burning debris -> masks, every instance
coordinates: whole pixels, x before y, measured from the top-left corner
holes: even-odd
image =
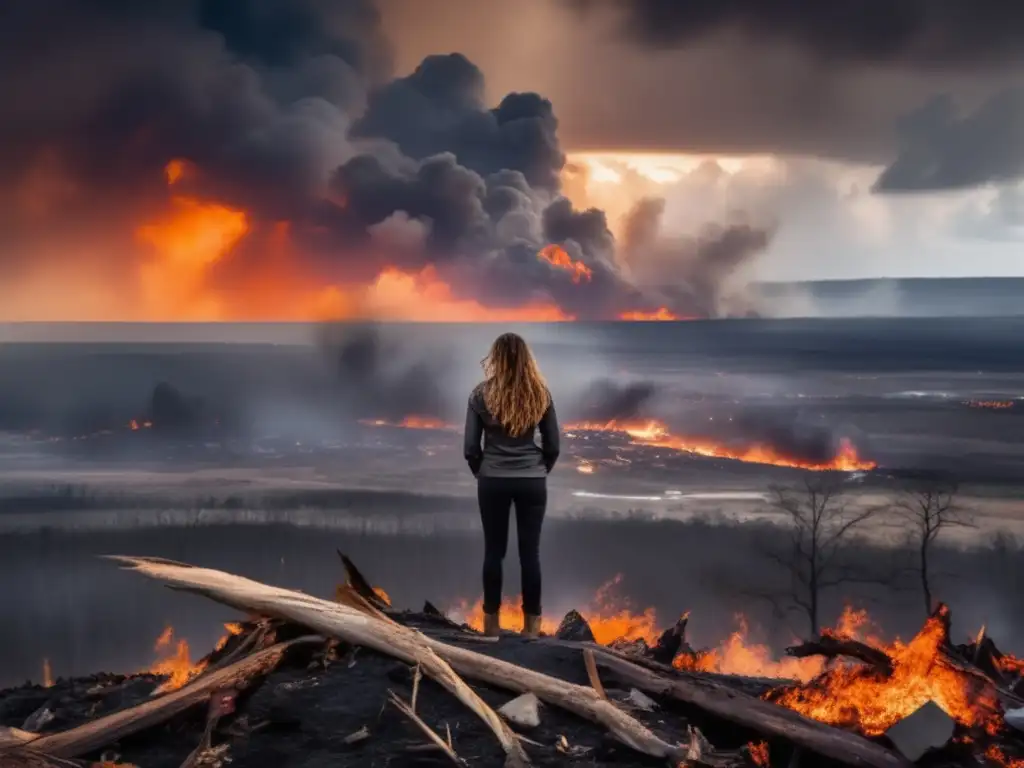
[[[852,612],[841,626],[789,652],[829,656],[816,676],[804,682],[709,674],[696,665],[661,663],[664,654],[700,659],[685,641],[687,615],[659,636],[623,624],[626,634],[616,637],[599,609],[590,625],[583,610],[566,616],[556,636],[533,641],[509,634],[495,642],[429,608],[420,613],[401,612],[343,556],[347,579],[332,602],[220,572],[156,559],[116,558],[133,571],[246,611],[254,618],[232,626],[210,654],[193,665],[182,686],[172,685],[178,668],[160,668],[159,673],[56,681],[52,688],[29,686],[0,693],[0,766],[128,764],[156,768],[221,764],[290,766],[322,761],[337,765],[361,765],[437,755],[459,764],[562,765],[565,758],[583,757],[594,766],[634,764],[633,754],[671,763],[722,767],[763,766],[814,765],[821,761],[870,768],[899,768],[922,758],[941,766],[1022,765],[1024,736],[1007,723],[1020,701],[1008,685],[1020,672],[1002,673],[1014,663],[982,635],[970,645],[953,647],[948,638],[949,610],[940,605],[913,640],[886,644],[865,636],[863,618]],[[163,633],[159,646],[173,647],[172,632]]]
[[[835,471],[844,472],[868,471],[878,468],[876,463],[861,456],[851,440],[842,437],[838,442],[837,449],[830,458],[818,461],[788,454],[769,444],[756,443],[718,442],[709,438],[687,436],[675,434],[662,422],[654,420],[632,422],[628,421],[610,420],[602,422],[572,422],[564,426],[565,437],[572,441],[584,441],[594,434],[626,438],[629,446],[662,449],[689,455],[731,460],[740,462],[823,472]],[[418,415],[411,415],[396,420],[370,419],[360,421],[364,426],[431,430],[453,432],[459,431],[459,426],[433,417]],[[595,471],[593,462],[582,460],[575,467],[580,474],[591,474]]]
[[[635,445],[666,449],[694,455],[815,471],[841,471],[848,472],[872,470],[877,467],[876,463],[862,458],[849,438],[840,438],[835,454],[831,458],[821,461],[810,460],[787,454],[768,443],[736,444],[715,441],[709,438],[691,437],[673,434],[664,423],[653,420],[642,422],[623,422],[614,420],[607,422],[586,422],[567,425],[565,429],[570,436],[574,433],[614,433],[627,435]]]

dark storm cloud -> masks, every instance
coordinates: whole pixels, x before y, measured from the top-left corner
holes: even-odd
[[[557,123],[551,102],[534,93],[515,93],[507,95],[495,109],[487,109],[484,100],[484,75],[478,68],[461,54],[428,56],[408,77],[397,79],[371,94],[367,111],[353,128],[353,136],[383,138],[394,141],[405,154],[419,160],[442,153],[453,153],[462,165],[484,176],[504,170],[520,171],[532,187],[555,192],[559,185],[558,176],[565,162],[557,137]]]
[[[892,64],[931,68],[936,66],[956,68],[1003,63],[1008,59],[1024,59],[1024,5],[1006,0],[837,0],[810,3],[799,0],[697,0],[689,3],[676,0],[566,0],[569,4],[586,13],[598,8],[611,8],[620,13],[624,31],[639,43],[665,48],[691,45],[721,33],[736,32],[758,42],[775,42],[795,46],[817,58],[837,63]]]
[[[918,192],[934,190],[966,188],[992,182],[1004,182],[1024,176],[1024,88],[1014,88],[1002,91],[972,111],[959,110],[953,99],[947,96],[937,97],[902,121],[900,128],[900,150],[895,160],[884,169],[874,189],[880,192]]]

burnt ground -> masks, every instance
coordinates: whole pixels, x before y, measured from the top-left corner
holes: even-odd
[[[415,677],[409,665],[363,648],[317,642],[295,645],[269,674],[248,681],[212,731],[215,761],[188,762],[202,740],[208,717],[207,700],[220,701],[222,691],[209,691],[192,709],[87,754],[74,753],[78,761],[59,764],[110,768],[105,761],[117,762],[117,768],[224,768],[344,768],[348,766],[423,766],[452,764],[439,750],[429,748],[423,734],[387,700],[390,692],[410,702]],[[101,674],[57,681],[50,687],[29,684],[0,692],[0,726],[45,734],[58,733],[150,700],[163,678],[147,674],[127,676]],[[715,747],[703,760],[690,763],[715,768],[741,768],[756,765],[746,745],[759,741],[767,744],[769,761],[760,768],[827,768],[840,764],[798,748],[782,737],[770,738],[679,702],[654,696],[657,705],[651,712],[637,707],[629,697],[630,689],[605,668],[599,675],[609,698],[669,743],[691,744],[691,725]],[[550,706],[541,705],[540,727],[519,731],[530,740],[523,745],[535,766],[577,765],[598,768],[665,765],[664,761],[644,756],[611,739],[601,726]],[[560,637],[529,640],[510,633],[493,643],[462,630],[438,614],[392,613],[395,619],[454,644],[574,683],[589,686],[581,644]],[[470,766],[503,766],[505,758],[492,732],[451,694],[424,677],[418,685],[416,713],[439,734],[450,732],[455,751]],[[964,731],[915,763],[924,768],[989,765],[1016,768],[1024,745],[1018,733],[1005,727],[995,741],[973,742]],[[205,659],[211,671],[245,656],[257,647],[309,635],[305,628],[273,622],[249,623]],[[957,659],[976,659],[978,672],[1002,680],[995,662],[1003,657],[987,638],[984,647],[960,646],[948,649]],[[751,696],[759,696],[784,681],[701,674]],[[515,695],[467,680],[486,702],[497,710]],[[658,647],[612,645],[638,661],[658,654]],[[24,768],[15,751],[0,749],[0,768]],[[893,750],[891,741],[882,736],[874,741]],[[1001,750],[995,760],[985,749],[987,745]],[[863,764],[850,752],[850,765]],[[681,674],[659,667],[663,675]]]
[[[389,690],[409,701],[414,677],[409,666],[362,648],[338,648],[336,660],[325,662],[319,645],[315,650],[294,649],[275,670],[240,695],[234,715],[220,720],[212,743],[227,744],[232,767],[245,768],[442,765],[451,763],[440,753],[421,750],[427,739],[397,709],[387,703]],[[39,710],[50,710],[54,717],[36,732],[54,733],[147,700],[161,679],[148,675],[130,676],[101,675],[57,681],[51,688],[29,685],[0,692],[0,725],[22,729]],[[541,705],[541,726],[520,732],[538,745],[524,745],[535,765],[637,766],[665,764],[630,750],[607,737],[600,726],[552,707]],[[449,729],[457,753],[472,765],[502,765],[505,759],[491,731],[452,695],[424,677],[418,688],[417,713],[442,735]],[[179,768],[201,740],[206,714],[202,706],[108,747],[106,756],[143,768]],[[696,725],[718,749],[741,748],[758,735],[725,724],[712,722],[667,701],[653,712],[644,712],[626,702],[629,691],[606,672],[601,675],[608,694],[666,741],[688,743],[687,724]],[[497,643],[468,642],[465,647],[579,684],[588,685],[581,649],[552,641],[529,641],[510,634]],[[485,701],[496,709],[515,697],[511,693],[471,683]],[[355,745],[346,743],[346,737],[366,727],[371,735]],[[771,757],[785,766],[790,748],[783,743]],[[579,752],[572,756],[560,752],[555,745],[562,737]],[[763,689],[759,683],[737,679],[737,685],[753,693]],[[100,752],[80,757],[95,761],[102,757]]]

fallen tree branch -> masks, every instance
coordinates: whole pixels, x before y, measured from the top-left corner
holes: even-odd
[[[264,675],[276,667],[287,650],[296,645],[323,642],[321,637],[307,636],[273,646],[192,682],[178,690],[127,709],[121,710],[62,732],[45,735],[23,744],[21,748],[58,757],[73,757],[90,753],[135,733],[163,723],[189,708],[206,702],[214,692],[221,689],[246,687],[254,678]],[[0,751],[5,758],[7,753]]]
[[[273,587],[219,571],[165,562],[152,562],[147,558],[111,557],[133,569],[166,582],[172,587],[197,593],[239,609],[287,620],[306,627],[320,627],[324,634],[398,658],[412,665],[417,665],[476,714],[494,733],[512,766],[528,766],[529,759],[510,728],[459,676],[434,650],[426,636],[391,620],[352,587],[339,589],[339,602],[331,602],[290,590]]]
[[[671,678],[661,676],[612,654],[595,651],[596,661],[622,680],[647,693],[673,699],[762,734],[784,738],[811,751],[850,765],[877,768],[906,768],[909,764],[895,753],[862,737],[804,717],[798,713],[747,695],[714,681],[682,673]]]
[[[502,727],[501,733],[512,733],[487,705],[478,710],[471,701],[480,701],[467,685],[466,692],[456,688],[455,681],[462,682],[454,672],[518,693],[532,692],[541,700],[604,726],[621,742],[638,751],[656,757],[682,759],[686,749],[664,741],[635,719],[601,697],[589,687],[577,685],[466,649],[444,643],[390,621],[377,619],[348,606],[316,598],[306,594],[274,587],[220,571],[134,557],[111,557],[129,568],[181,590],[191,591],[238,609],[288,620],[331,636],[393,656],[410,664],[420,663],[425,671],[458,696],[480,716],[494,717]],[[449,665],[450,677],[436,676],[438,656]],[[522,750],[513,734],[510,738],[517,749]]]
[[[404,702],[393,692],[389,691],[389,698],[392,704],[401,712],[448,757],[451,761],[460,766],[466,766],[466,762],[456,754],[453,747],[443,739],[415,713],[414,709]]]
[[[887,677],[891,675],[893,670],[893,663],[891,658],[883,651],[852,639],[836,637],[827,633],[816,639],[804,642],[799,645],[786,648],[786,654],[796,658],[804,658],[814,656],[823,656],[830,659],[842,656],[859,660],[883,673]]]

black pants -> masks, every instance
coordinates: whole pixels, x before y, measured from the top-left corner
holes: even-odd
[[[493,614],[499,611],[502,596],[503,562],[508,544],[510,509],[515,506],[517,533],[522,580],[523,613],[540,616],[541,612],[541,575],[539,549],[542,525],[546,509],[547,493],[546,478],[492,478],[480,477],[478,481],[478,497],[485,542],[485,554],[483,571],[484,611]]]

